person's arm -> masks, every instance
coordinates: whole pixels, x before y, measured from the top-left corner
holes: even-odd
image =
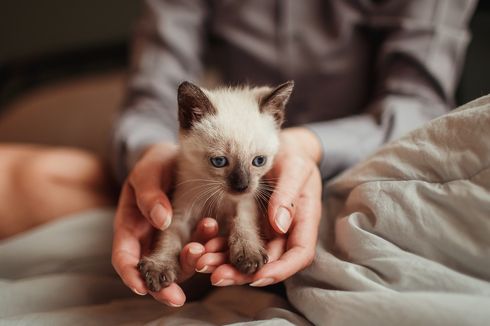
[[[201,78],[203,67],[202,63],[203,41],[206,32],[207,2],[199,0],[170,1],[164,0],[146,0],[143,7],[144,12],[137,26],[132,46],[131,68],[126,99],[113,131],[113,159],[117,177],[121,183],[131,170],[144,151],[151,145],[161,142],[175,143],[178,128],[177,115],[176,89],[183,80],[195,80]]]
[[[323,152],[320,168],[324,178],[330,177],[361,160],[373,152],[382,144],[398,137],[428,121],[448,111],[453,105],[453,97],[464,59],[465,50],[469,41],[467,25],[476,4],[475,0],[447,1],[425,0],[402,1],[388,0],[373,6],[369,19],[372,31],[381,35],[383,41],[380,46],[376,62],[375,89],[373,100],[361,115],[335,120],[310,124],[306,126],[316,134],[322,144]]]

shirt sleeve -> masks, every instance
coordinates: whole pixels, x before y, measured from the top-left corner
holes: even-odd
[[[132,47],[131,66],[126,98],[121,111],[115,122],[112,135],[113,165],[118,180],[122,181],[135,164],[141,154],[149,145],[163,141],[176,142],[178,127],[177,112],[177,100],[176,91],[179,84],[184,80],[197,81],[202,75],[203,67],[202,60],[207,8],[205,1],[191,0],[174,1],[170,0],[146,0],[143,5],[143,14],[135,30]]]
[[[448,111],[454,104],[453,98],[463,63],[469,36],[467,25],[477,2],[473,0],[445,1],[431,0],[401,1],[391,0],[382,2],[368,13],[369,30],[381,40],[377,53],[377,61],[375,65],[373,101],[366,107],[360,115],[341,119],[310,124],[306,126],[317,135],[323,147],[323,156],[320,165],[323,178],[328,178],[363,159],[384,143],[397,138],[424,123]]]

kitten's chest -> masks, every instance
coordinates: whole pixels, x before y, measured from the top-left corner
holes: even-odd
[[[196,223],[200,218],[209,217],[216,219],[220,225],[225,225],[226,220],[231,218],[236,215],[237,209],[237,203],[226,198],[226,197],[222,191],[214,191],[207,189],[206,184],[198,184],[182,181],[182,186],[176,187],[172,200],[172,206],[174,210],[174,215],[178,218],[188,220],[192,223]]]

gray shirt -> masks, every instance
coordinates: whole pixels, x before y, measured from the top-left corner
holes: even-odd
[[[114,154],[118,176],[123,179],[147,145],[166,140],[174,142],[178,131],[176,89],[180,82],[187,80],[200,84],[206,67],[213,67],[224,84],[276,84],[289,80],[295,80],[295,89],[286,113],[287,126],[305,125],[319,137],[323,147],[323,157],[320,167],[323,177],[329,177],[364,158],[382,144],[397,137],[429,120],[446,112],[453,104],[453,98],[469,38],[467,25],[476,4],[475,0],[258,0],[145,0],[144,13],[135,32],[131,71],[125,104],[114,129]]]

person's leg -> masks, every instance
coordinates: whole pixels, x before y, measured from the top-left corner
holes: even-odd
[[[94,154],[80,149],[10,144],[0,144],[0,239],[4,238],[65,215],[92,208],[111,205],[115,203],[114,196],[111,192],[111,179],[103,164]]]

